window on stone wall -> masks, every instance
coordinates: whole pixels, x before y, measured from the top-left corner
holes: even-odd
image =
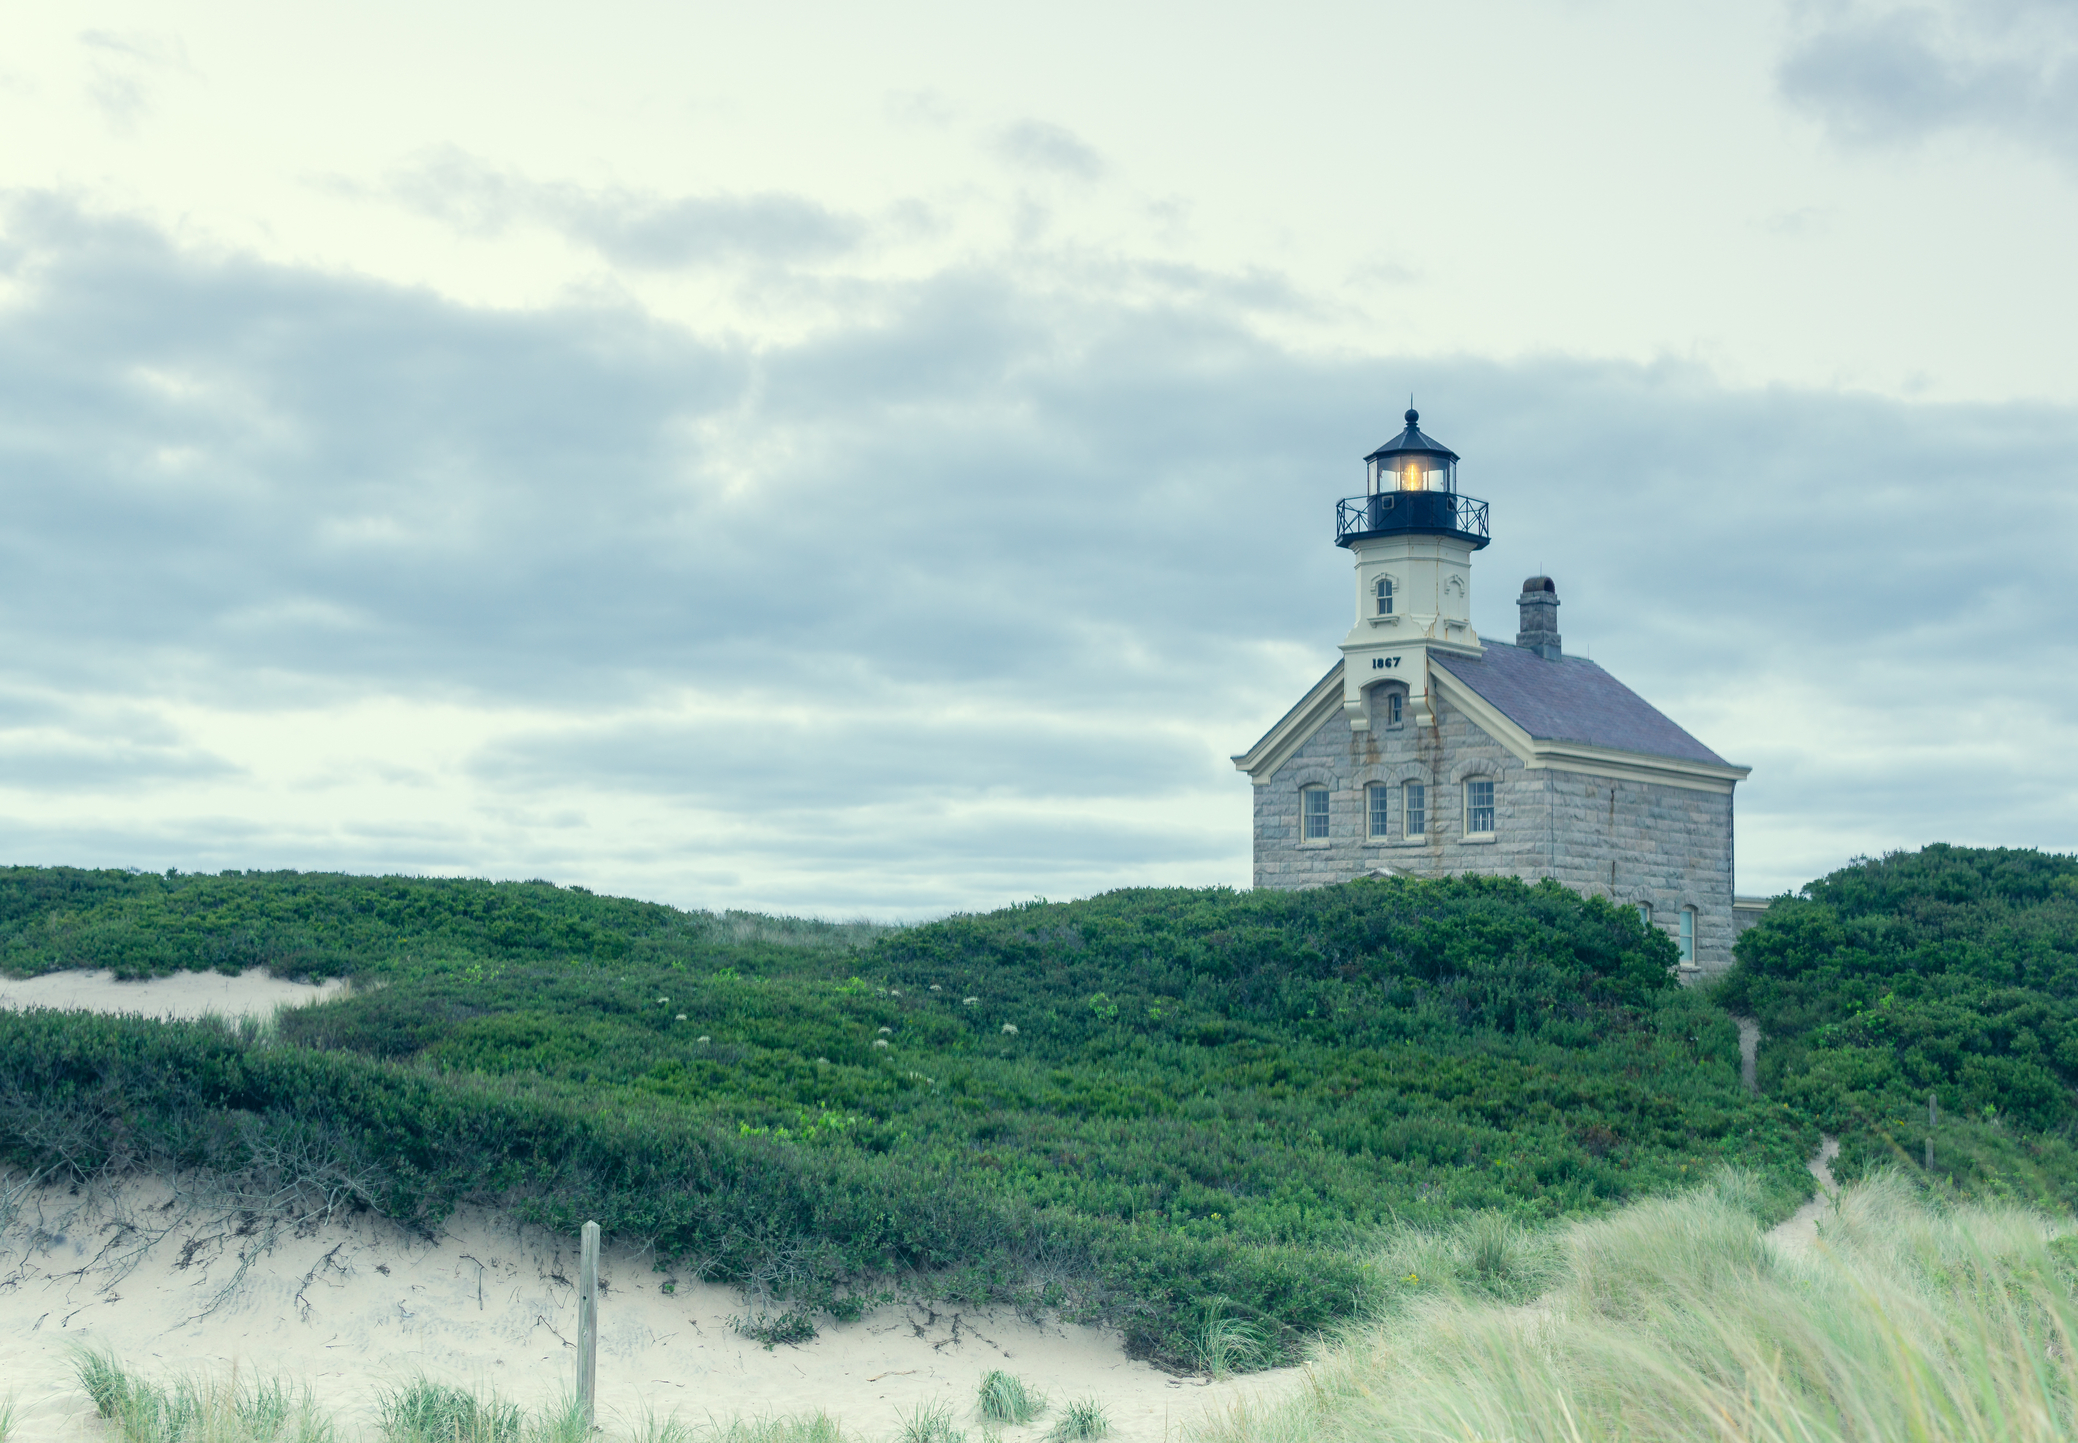
[[[1394,589],[1392,581],[1385,577],[1378,577],[1374,584],[1374,594],[1376,602],[1376,615],[1393,615]]]
[[[1634,905],[1641,925],[1649,927],[1652,923],[1652,908],[1650,902],[1641,902]]]
[[[1367,786],[1368,835],[1374,839],[1385,839],[1389,837],[1389,800],[1390,788],[1384,784],[1374,783]]]
[[[1678,943],[1681,962],[1686,965],[1695,965],[1695,955],[1696,908],[1686,907],[1680,912],[1679,923]]]
[[[1329,835],[1329,795],[1326,787],[1310,786],[1302,789],[1303,838],[1307,840],[1325,840]]]
[[[1472,779],[1465,782],[1465,831],[1467,835],[1491,835],[1495,828],[1494,782],[1489,779]]]
[[[1387,726],[1396,727],[1402,725],[1403,707],[1403,698],[1401,693],[1396,691],[1388,693],[1386,700]]]
[[[1426,798],[1425,785],[1419,782],[1406,782],[1403,788],[1403,830],[1406,838],[1417,839],[1424,837],[1426,832]]]

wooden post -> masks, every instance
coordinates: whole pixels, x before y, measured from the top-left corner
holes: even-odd
[[[1937,1095],[1930,1091],[1928,1103],[1930,1128],[1938,1126],[1938,1114]]]
[[[599,1224],[588,1220],[583,1226],[579,1286],[579,1322],[578,1399],[585,1426],[588,1432],[595,1426],[597,1368]]]

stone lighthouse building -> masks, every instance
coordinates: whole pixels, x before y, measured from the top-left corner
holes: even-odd
[[[1520,627],[1513,644],[1481,639],[1469,619],[1472,559],[1489,541],[1487,504],[1457,491],[1458,455],[1424,435],[1411,408],[1402,434],[1366,457],[1366,493],[1338,502],[1336,540],[1353,562],[1356,614],[1338,663],[1248,751],[1232,760],[1253,782],[1255,883],[1260,887],[1306,887],[1377,873],[1440,876],[1481,873],[1547,878],[1634,908],[1677,941],[1685,972],[1703,976],[1729,967],[1734,933],[1733,791],[1750,769],[1730,764],[1600,667],[1562,650],[1556,589],[1550,577],[1530,577],[1518,598]]]

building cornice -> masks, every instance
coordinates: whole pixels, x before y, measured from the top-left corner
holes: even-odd
[[[1337,663],[1304,697],[1247,752],[1230,758],[1237,770],[1248,773],[1256,786],[1267,785],[1276,772],[1327,720],[1341,710],[1344,663]]]
[[[1432,657],[1432,671],[1441,693],[1479,727],[1517,757],[1527,769],[1563,770],[1623,780],[1649,782],[1726,794],[1750,774],[1750,768],[1648,754],[1578,742],[1537,739],[1448,670],[1445,657]]]

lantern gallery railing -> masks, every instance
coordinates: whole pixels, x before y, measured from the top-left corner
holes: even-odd
[[[1411,530],[1452,532],[1475,540],[1480,547],[1488,541],[1488,502],[1452,492],[1428,491],[1400,491],[1357,496],[1337,502],[1337,544],[1360,535]]]

